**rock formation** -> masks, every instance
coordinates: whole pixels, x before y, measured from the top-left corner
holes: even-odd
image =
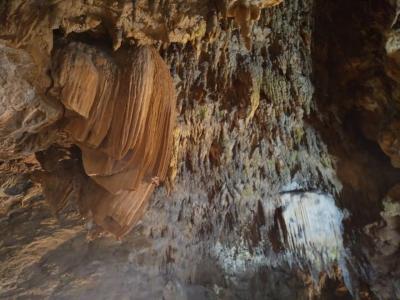
[[[44,96],[44,92],[34,87],[33,83],[38,75],[38,70],[29,54],[23,50],[8,47],[4,44],[0,42],[0,71],[2,75],[1,79],[0,110],[0,141],[1,145],[0,156],[1,159],[13,159],[22,157],[47,148],[53,143],[56,129],[51,127],[62,115],[62,106],[56,102],[49,101]]]
[[[71,43],[58,55],[59,65],[54,75],[55,81],[53,89],[59,90],[61,101],[72,115],[66,117],[68,123],[65,129],[82,151],[82,160],[85,172],[101,187],[94,188],[81,200],[89,210],[97,224],[119,236],[127,233],[142,215],[155,185],[165,180],[172,150],[172,132],[175,122],[175,95],[173,83],[167,67],[157,52],[148,45],[126,51],[121,50],[116,52],[113,59],[87,45]]]
[[[0,5],[0,298],[103,299],[400,299],[399,244],[400,118],[398,101],[400,77],[398,3],[392,0],[328,0],[136,0],[105,1],[95,0],[4,0]]]

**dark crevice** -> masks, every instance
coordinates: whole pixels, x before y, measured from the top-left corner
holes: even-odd
[[[393,82],[386,74],[384,62],[386,57],[385,48],[385,33],[394,17],[393,9],[386,1],[358,0],[348,1],[344,0],[334,1],[316,0],[314,10],[315,21],[312,51],[313,65],[313,73],[317,111],[310,117],[310,122],[321,134],[330,152],[337,160],[336,167],[338,176],[343,185],[338,204],[350,212],[350,217],[344,221],[345,229],[345,242],[353,257],[356,274],[352,274],[359,289],[358,294],[361,299],[375,299],[369,290],[371,282],[362,273],[362,268],[372,270],[363,253],[372,249],[373,244],[364,233],[366,226],[375,222],[380,222],[383,208],[382,200],[391,188],[400,182],[400,171],[392,166],[390,159],[379,146],[379,135],[382,129],[392,118],[395,110],[391,101]],[[378,109],[368,111],[368,98],[376,101]],[[328,283],[326,289],[334,282]],[[380,99],[387,99],[386,103]]]

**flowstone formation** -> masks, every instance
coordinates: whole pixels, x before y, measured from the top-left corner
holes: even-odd
[[[394,2],[298,0],[162,0],[112,1],[87,0],[67,1],[12,0],[0,2],[0,212],[0,298],[97,299],[394,299],[398,298],[398,169],[396,105],[397,85],[397,8]]]
[[[74,190],[64,189],[65,196],[58,189],[58,194],[51,191],[48,180],[41,180],[46,195],[58,211],[66,205],[68,197],[74,196],[74,200],[80,205],[82,214],[91,217],[99,228],[112,233],[119,238],[128,232],[143,215],[155,186],[165,179],[171,157],[172,143],[172,132],[175,122],[175,90],[169,70],[156,50],[150,46],[142,46],[125,51],[121,49],[112,58],[84,44],[72,43],[55,55],[53,66],[53,84],[41,98],[40,93],[33,85],[37,72],[34,64],[27,53],[4,46],[2,50],[2,66],[5,74],[2,97],[2,143],[3,159],[16,159],[48,148],[55,142],[58,131],[65,131],[70,142],[78,145],[81,150],[84,173],[92,179],[87,179],[81,174],[70,174],[70,176],[81,176],[80,188]],[[64,123],[56,126],[56,120]],[[61,103],[66,108],[64,113]],[[56,203],[58,199],[65,199]]]
[[[175,122],[175,93],[173,83],[167,67],[156,50],[149,46],[144,46],[127,51],[119,50],[114,55],[115,61],[93,48],[80,44],[71,43],[56,57],[60,62],[54,75],[55,81],[52,89],[60,91],[62,102],[71,114],[65,117],[68,123],[65,129],[81,150],[83,166],[86,174],[100,187],[90,183],[89,191],[83,190],[79,200],[98,225],[119,237],[127,233],[143,215],[155,186],[165,179],[171,156],[172,144],[172,132]]]

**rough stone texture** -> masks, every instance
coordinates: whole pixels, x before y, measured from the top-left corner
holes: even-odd
[[[177,92],[177,124],[174,132],[172,157],[166,183],[155,191],[150,207],[139,225],[121,242],[107,237],[86,241],[93,237],[93,222],[88,219],[85,228],[76,208],[76,196],[87,179],[82,166],[81,154],[65,137],[47,150],[27,158],[2,163],[0,175],[1,191],[0,298],[107,299],[352,299],[395,299],[398,295],[398,213],[396,189],[387,192],[398,183],[396,114],[388,114],[396,105],[397,85],[396,44],[396,24],[388,16],[397,17],[394,3],[363,1],[288,0],[273,8],[267,8],[281,1],[81,1],[6,1],[0,5],[0,38],[8,46],[30,54],[38,72],[32,85],[54,104],[62,99],[53,86],[51,69],[57,50],[75,42],[110,51],[148,44],[154,45],[170,68]],[[58,220],[49,213],[48,204],[56,211]],[[59,201],[67,205],[64,211],[57,211]]]
[[[399,248],[398,229],[387,212],[391,197],[386,195],[395,195],[396,187],[399,181],[398,144],[399,89],[396,56],[396,32],[398,28],[398,8],[395,1],[380,2],[368,1],[343,1],[331,2],[317,1],[314,61],[316,80],[318,105],[321,113],[316,123],[322,132],[330,153],[337,157],[337,174],[343,185],[341,200],[343,206],[352,214],[345,224],[345,239],[351,253],[351,267],[359,281],[360,286],[367,283],[378,299],[399,299],[398,271],[399,267]]]
[[[61,118],[63,110],[61,105],[47,101],[42,92],[34,87],[35,77],[38,73],[38,68],[34,64],[29,54],[24,51],[8,47],[2,43],[0,43],[0,132],[0,159],[9,159],[21,157],[47,148],[55,141],[55,128],[50,126]]]
[[[381,298],[385,299],[389,299],[393,297],[400,298],[400,286],[398,262],[398,255],[400,236],[399,220],[400,216],[399,191],[399,186],[395,185],[389,192],[382,202],[384,207],[381,213],[381,219],[374,223],[367,225],[364,229],[366,234],[370,237],[374,244],[374,248],[366,251],[366,255],[374,270],[371,275],[373,285],[373,289],[377,291]]]

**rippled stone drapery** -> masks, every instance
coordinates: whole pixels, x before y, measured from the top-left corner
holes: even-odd
[[[81,43],[72,43],[57,54],[54,73],[55,83],[54,89],[59,91],[62,102],[71,113],[66,116],[68,122],[66,129],[82,151],[82,160],[85,171],[101,188],[93,185],[89,192],[84,193],[81,200],[89,210],[95,221],[98,225],[120,237],[128,232],[142,216],[148,203],[149,198],[158,182],[165,180],[171,156],[173,138],[172,133],[175,122],[175,89],[168,68],[156,50],[148,45],[131,49],[121,49],[110,56],[95,48]]]

